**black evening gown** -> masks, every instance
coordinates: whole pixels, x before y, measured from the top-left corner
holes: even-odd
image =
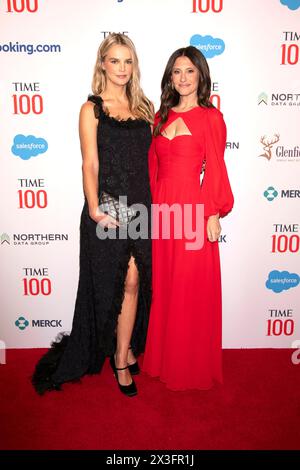
[[[68,381],[76,381],[86,374],[92,374],[100,372],[106,357],[112,355],[115,349],[116,339],[115,335],[118,318],[124,296],[124,284],[128,268],[129,258],[133,256],[139,272],[139,293],[136,320],[131,341],[133,352],[137,356],[144,351],[151,299],[151,238],[125,239],[118,238],[119,228],[116,239],[99,239],[96,234],[96,223],[89,217],[87,201],[85,200],[80,222],[80,273],[71,334],[60,333],[47,352],[39,361],[32,377],[33,386],[40,395],[49,390],[60,389],[62,384]],[[141,119],[117,120],[104,112],[102,98],[92,95],[87,99],[94,103],[94,112],[98,120],[97,141],[99,161],[99,192],[104,191],[115,197],[127,196],[128,206],[139,202],[146,206],[150,214],[151,201],[148,170],[148,152],[151,141],[151,131],[149,123]]]

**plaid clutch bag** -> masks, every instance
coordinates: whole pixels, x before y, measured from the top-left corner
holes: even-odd
[[[99,202],[99,206],[101,211],[109,215],[118,221],[122,225],[127,225],[134,219],[136,215],[136,211],[130,207],[123,203],[118,199],[103,191],[102,191],[100,195]]]

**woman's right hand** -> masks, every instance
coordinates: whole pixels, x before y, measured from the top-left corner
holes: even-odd
[[[97,223],[99,223],[104,227],[111,228],[115,228],[120,225],[119,224],[116,219],[109,215],[100,211],[101,210],[97,207],[94,209],[89,209],[89,217]]]

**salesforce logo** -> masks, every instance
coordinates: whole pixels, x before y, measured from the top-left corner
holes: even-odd
[[[280,293],[285,290],[298,286],[300,279],[299,275],[295,273],[290,273],[287,271],[283,271],[281,272],[277,270],[272,270],[269,274],[268,278],[265,284],[267,288],[272,290],[276,293]]]
[[[286,6],[291,10],[295,10],[299,8],[300,6],[300,0],[280,0],[280,3],[285,6]]]
[[[190,40],[190,44],[198,49],[207,59],[212,58],[217,55],[219,55],[223,53],[225,49],[225,44],[223,40],[219,38],[214,38],[211,36],[202,36],[198,34],[192,36]]]
[[[21,135],[23,134],[19,134],[15,136],[12,148],[11,149],[12,153],[17,156],[24,160],[28,160],[32,157],[36,157],[38,155],[46,152],[48,148],[48,144],[46,140],[42,138],[38,138],[32,135],[27,136]]]

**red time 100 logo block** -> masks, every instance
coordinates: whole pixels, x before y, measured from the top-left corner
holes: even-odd
[[[47,196],[47,192],[44,190],[32,191],[34,190],[20,190],[18,191],[19,203],[19,208],[27,209],[40,208],[42,209],[47,207],[48,203]]]
[[[274,234],[276,235],[272,235],[272,253],[287,253],[285,252],[295,253],[299,251],[300,247],[300,238],[299,234],[288,235],[284,234]]]
[[[281,65],[287,65],[285,64],[293,65],[297,64],[299,61],[299,45],[297,44],[283,44],[281,47],[282,50]]]
[[[23,283],[23,292],[25,296],[36,296],[40,295],[47,296],[51,294],[52,290],[51,279],[47,278],[40,279],[32,277],[33,278],[24,278],[22,279]]]
[[[38,0],[8,0],[6,1],[7,7],[7,12],[12,13],[14,12],[17,13],[27,12],[34,13],[38,10]]]
[[[267,336],[289,336],[293,335],[294,331],[294,320],[292,319],[271,319],[267,320]]]
[[[39,94],[30,95],[26,94],[19,95],[15,94],[12,95],[13,99],[13,114],[21,114],[26,115],[32,113],[37,115],[42,114],[44,109],[43,104],[43,97]]]
[[[52,285],[51,280],[49,277],[48,268],[46,267],[35,268],[31,267],[24,267],[23,269],[25,276],[22,280],[23,282],[23,294],[26,296],[37,296],[41,295],[46,296],[50,295],[52,291]]]
[[[223,8],[223,0],[193,0],[192,5],[192,12],[194,13],[198,13],[198,12],[202,13],[206,13],[210,11],[217,13],[221,12]]]
[[[42,209],[46,208],[48,204],[48,200],[47,193],[46,189],[40,189],[45,187],[45,180],[42,178],[31,179],[25,178],[19,178],[18,180],[20,185],[22,189],[18,190],[19,208],[26,209],[30,209],[37,208]],[[27,189],[29,188],[35,188],[33,189]]]

